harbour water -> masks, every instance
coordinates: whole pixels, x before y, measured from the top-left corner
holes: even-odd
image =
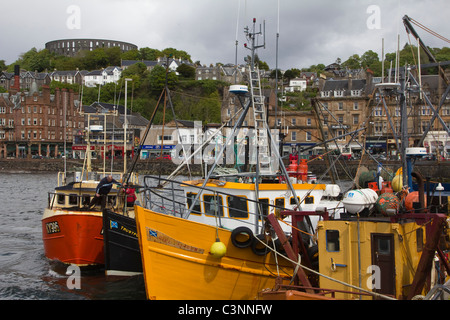
[[[0,300],[70,300],[145,299],[145,288],[142,276],[128,277],[106,277],[103,270],[82,270],[80,279],[79,286],[67,285],[70,281],[66,266],[50,263],[44,254],[41,226],[41,218],[46,205],[48,192],[52,191],[57,182],[55,173],[0,173]]]

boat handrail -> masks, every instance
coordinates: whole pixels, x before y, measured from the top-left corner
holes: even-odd
[[[253,199],[246,196],[233,194],[222,190],[218,191],[209,187],[204,187],[193,184],[188,184],[184,181],[177,181],[154,176],[146,175],[143,180],[144,187],[139,192],[143,192],[142,205],[147,208],[157,208],[158,211],[176,216],[185,217],[189,209],[189,199],[184,189],[174,186],[188,186],[195,189],[202,190],[204,195],[212,195],[218,197],[233,197],[242,199],[249,203],[253,203],[256,205],[262,205],[265,210],[259,210],[263,214],[258,220],[264,220],[270,212],[276,212],[277,214],[283,211],[292,210],[280,205],[267,202],[263,202],[259,199]],[[225,199],[217,202],[213,197],[209,202],[203,196],[201,202],[196,204],[191,210],[191,213],[213,217],[220,219],[238,220],[243,223],[247,223],[244,220],[248,219],[250,224],[254,224],[254,219],[250,219],[251,216],[256,216],[259,214],[248,209],[243,209],[236,206],[231,207]],[[220,215],[203,212],[199,203],[210,205],[217,205],[218,211],[223,213]],[[230,212],[232,209],[236,216],[225,215],[225,212]],[[239,218],[239,214],[247,216],[248,218]]]
[[[74,208],[76,207],[81,209],[82,208],[89,205],[91,199],[94,195],[94,193],[85,193],[81,194],[77,193],[60,193],[52,191],[48,193],[48,209],[52,209],[55,207],[61,206],[61,208]],[[112,194],[108,194],[106,203],[107,207],[114,207],[117,202],[118,196],[125,199],[126,195],[125,193],[121,194],[114,193]],[[68,203],[70,204],[63,203],[65,204],[58,203],[57,197],[63,195],[64,197],[68,196],[76,200],[76,203]],[[87,197],[89,197],[89,202],[85,201]],[[114,203],[110,206],[107,206],[112,202]],[[77,191],[76,189],[73,191]],[[56,200],[56,205],[55,203]]]

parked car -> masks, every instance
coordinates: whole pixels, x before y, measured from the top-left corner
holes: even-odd
[[[155,159],[160,160],[164,160],[162,159],[166,160],[170,160],[172,159],[171,156],[172,155],[162,155],[164,156],[160,156]]]

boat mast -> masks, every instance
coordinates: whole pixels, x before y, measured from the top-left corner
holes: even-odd
[[[132,81],[133,80],[129,78],[125,78],[125,99],[124,122],[124,126],[123,124],[124,130],[124,148],[123,153],[124,155],[123,170],[124,174],[126,172],[127,164],[127,85],[128,81]]]

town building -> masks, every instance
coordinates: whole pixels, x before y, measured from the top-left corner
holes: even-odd
[[[19,71],[19,84],[20,90],[28,91],[31,87],[34,82],[37,84],[38,88],[42,87],[44,85],[49,85],[52,79],[48,73],[42,73],[27,71]],[[15,73],[10,73],[3,70],[0,74],[0,85],[5,91],[9,91],[11,87],[15,87]]]
[[[101,102],[95,102],[88,106],[83,106],[82,111],[84,122],[84,130],[77,131],[74,137],[72,148],[72,157],[83,160],[86,156],[87,145],[90,144],[91,158],[123,159],[125,154],[129,158],[134,156],[134,152],[141,142],[142,135],[148,124],[148,120],[143,117],[138,113],[134,113],[128,110],[126,115],[127,123],[127,130],[124,134],[125,112],[125,107],[121,105],[117,105]],[[124,151],[126,146],[126,154]]]
[[[17,87],[12,87],[9,93],[0,94],[0,158],[28,158],[44,156],[49,157],[58,157],[70,152],[73,139],[77,130],[83,130],[84,122],[79,113],[79,100],[73,91],[65,89],[56,89],[55,94],[50,95],[50,89],[47,85],[43,86],[42,92],[38,91],[36,82],[28,93],[20,92]]]
[[[207,66],[200,66],[196,67],[196,74],[195,79],[199,81],[202,80],[218,80],[226,82],[233,84],[237,84],[242,83],[247,79],[246,71],[246,67],[241,65],[237,66],[233,64],[228,64],[224,65],[218,64],[219,65],[206,67]]]
[[[418,90],[408,90],[407,117],[407,123],[409,140],[406,147],[418,146],[427,148],[428,153],[438,156],[448,158],[450,157],[450,137],[437,116],[431,124],[434,113],[433,108],[436,110],[440,105],[439,115],[447,128],[450,128],[450,96],[442,97],[447,86],[441,76],[437,75],[422,75],[420,82],[422,86],[422,93]],[[389,158],[394,159],[398,159],[399,151],[398,147],[401,146],[401,107],[397,95],[381,95],[378,90],[374,95],[368,111],[369,120],[367,141],[366,145],[370,148],[372,145],[376,151],[384,153]],[[396,132],[398,141],[396,141],[393,132]],[[427,103],[427,99],[431,103],[432,107]],[[424,136],[424,134],[428,129],[428,134]],[[415,75],[416,81],[420,79]],[[450,75],[447,71],[447,78]]]
[[[364,148],[364,143],[367,142],[366,147],[373,147],[379,141],[374,141],[372,146],[369,141],[365,141],[364,131],[349,135],[349,133],[354,132],[369,123],[369,108],[370,98],[374,88],[371,73],[367,73],[367,79],[354,79],[351,74],[345,79],[320,79],[319,86],[319,95],[317,99],[319,119],[322,123],[323,131],[323,139],[328,140],[336,138],[336,143],[330,143],[330,148],[339,149],[335,151],[341,153],[346,157],[354,156],[358,157]]]
[[[307,81],[306,79],[298,78],[293,78],[295,79],[290,79],[289,84],[289,85],[284,88],[284,91],[287,92],[294,92],[305,91],[307,86]]]
[[[48,74],[48,77],[49,75],[51,81],[54,81],[69,84],[76,84],[80,85],[84,84],[85,75],[89,72],[84,70],[83,71],[75,70],[59,71],[61,70],[54,70],[54,71]]]
[[[108,83],[115,83],[117,84],[120,79],[122,73],[122,69],[116,66],[111,66],[100,70],[96,70],[86,73],[84,77],[84,85],[88,87],[102,86]]]

